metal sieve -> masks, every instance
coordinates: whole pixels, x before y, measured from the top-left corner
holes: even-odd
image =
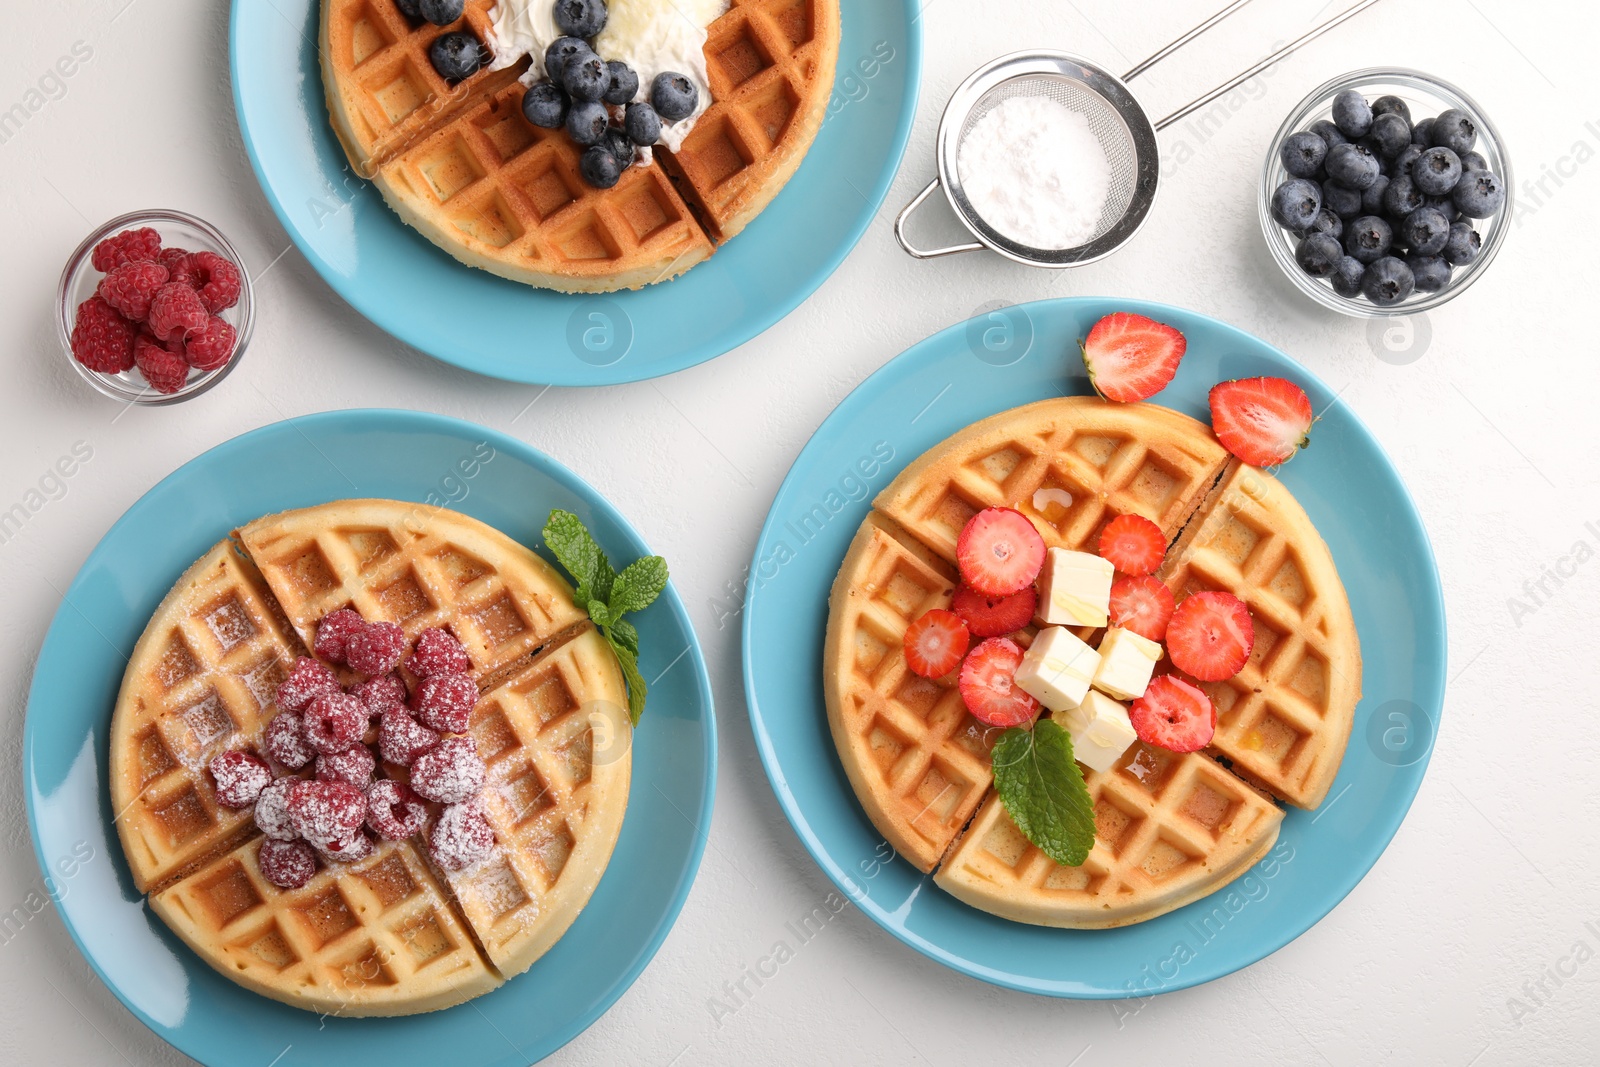
[[[977,70],[957,87],[946,107],[936,135],[937,176],[901,212],[894,223],[895,236],[907,253],[922,260],[987,248],[1022,264],[1060,269],[1092,262],[1109,255],[1135,235],[1152,209],[1159,181],[1160,165],[1156,133],[1223,96],[1273,64],[1378,1],[1361,0],[1185,106],[1153,123],[1126,84],[1251,1],[1235,0],[1118,78],[1090,61],[1065,52],[1042,50],[1020,52],[1000,57]],[[1080,245],[1059,250],[1030,247],[995,230],[974,207],[964,190],[958,162],[961,146],[975,125],[998,105],[1016,96],[1049,98],[1084,116],[1103,149],[1111,171],[1110,187],[1092,238]],[[912,244],[904,232],[909,217],[940,187],[951,208],[976,241],[934,249],[922,249]]]

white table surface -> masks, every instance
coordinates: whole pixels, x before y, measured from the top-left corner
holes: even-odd
[[[12,105],[80,41],[93,55],[0,149],[0,219],[4,219],[0,511],[24,497],[58,458],[85,441],[94,456],[0,551],[0,687],[7,711],[0,732],[0,913],[40,890],[20,789],[23,708],[35,657],[60,594],[106,528],[160,477],[213,444],[292,414],[366,405],[426,408],[507,430],[569,464],[615,502],[668,559],[704,644],[718,703],[722,757],[714,829],[699,877],[676,926],[641,979],[551,1064],[964,1064],[993,1059],[1054,1065],[1197,1061],[1260,1064],[1568,1064],[1600,1062],[1600,722],[1594,627],[1600,586],[1600,448],[1594,408],[1600,125],[1593,7],[1573,0],[1388,0],[1282,63],[1204,135],[1184,124],[1162,135],[1169,170],[1148,226],[1110,261],[1058,275],[980,255],[919,264],[894,245],[892,215],[931,175],[934,128],[948,92],[989,57],[1034,44],[1077,50],[1122,70],[1221,5],[1215,0],[1120,5],[1116,0],[926,0],[923,95],[905,164],[886,205],[849,259],[809,301],[761,337],[714,362],[658,381],[589,391],[506,385],[450,368],[389,338],[342,303],[290,246],[245,161],[230,99],[223,0],[68,0],[6,4],[0,110]],[[813,429],[852,387],[894,354],[986,303],[1066,294],[1128,295],[1193,307],[1255,332],[1326,378],[1386,445],[1413,492],[1434,540],[1449,606],[1451,683],[1433,761],[1411,813],[1377,865],[1340,906],[1296,942],[1240,974],[1141,1004],[1073,1003],[1003,991],[944,970],[847,908],[731,1016],[710,1002],[833,889],[790,831],[761,771],[744,711],[736,620],[722,610],[781,478]],[[1489,110],[1511,146],[1523,210],[1497,262],[1467,295],[1428,316],[1416,348],[1391,351],[1360,322],[1319,311],[1276,271],[1258,233],[1253,196],[1262,148],[1288,109],[1318,82],[1352,68],[1377,64],[1415,66],[1462,85]],[[257,282],[258,326],[246,361],[211,395],[171,409],[127,411],[91,392],[62,359],[50,307],[63,258],[92,226],[127,209],[182,206],[231,234]],[[0,1063],[189,1063],[148,1031],[98,982],[48,906],[18,929],[0,930]],[[1138,83],[1141,96],[1158,115],[1299,33],[1343,0],[1274,0],[1254,5]]]

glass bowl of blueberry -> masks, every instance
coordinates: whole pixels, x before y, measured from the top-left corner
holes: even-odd
[[[1321,85],[1294,109],[1276,133],[1262,175],[1258,212],[1269,251],[1291,281],[1314,300],[1339,313],[1362,317],[1409,314],[1440,306],[1466,288],[1487,268],[1504,239],[1512,216],[1512,170],[1501,136],[1475,102],[1458,88],[1430,75],[1397,67],[1355,71]]]

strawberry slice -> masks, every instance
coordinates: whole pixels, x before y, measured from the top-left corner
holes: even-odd
[[[1084,361],[1094,388],[1105,399],[1120,402],[1142,401],[1163,389],[1173,378],[1186,349],[1186,338],[1177,329],[1135,313],[1117,312],[1106,316],[1097,322],[1081,346]]]
[[[931,609],[910,625],[904,636],[904,650],[908,666],[915,673],[927,678],[942,678],[961,664],[969,645],[968,626],[960,616],[948,610]]]
[[[1311,403],[1304,390],[1286,379],[1274,377],[1261,377],[1223,382],[1210,389],[1209,400],[1213,430],[1225,449],[1246,463],[1258,467],[1273,466],[1287,461],[1309,443],[1309,428],[1314,420]]]
[[[1036,611],[1038,597],[1035,589],[1031,586],[1008,597],[988,597],[964,585],[955,592],[950,609],[964,620],[971,635],[978,638],[986,638],[1010,634],[1028,625]]]
[[[1180,753],[1197,751],[1211,742],[1216,726],[1216,714],[1210,699],[1202,690],[1172,675],[1163,675],[1152,679],[1144,695],[1132,703],[1128,709],[1129,718],[1138,738],[1145,743]]]
[[[1046,555],[1045,542],[1030,520],[1013,508],[992,507],[981,510],[969,520],[958,538],[957,549],[958,568],[964,582],[978,592],[990,597],[1003,597],[1018,593],[1033,583],[1041,571]]]
[[[1253,624],[1247,607],[1239,598],[1227,592],[1208,591],[1191,594],[1175,610],[1166,633],[1167,651],[1174,665],[1180,670],[1200,681],[1221,681],[1235,676],[1248,660],[1254,641]]]
[[[1022,725],[1030,721],[1039,711],[1039,702],[1015,684],[1015,673],[1023,662],[1024,654],[1022,648],[1009,638],[995,637],[985,640],[970,652],[962,665],[959,680],[959,689],[964,702],[972,715],[988,725],[1005,728]]]
[[[1110,593],[1109,617],[1112,626],[1129,630],[1152,641],[1161,642],[1166,638],[1169,623],[1174,613],[1174,594],[1165,584],[1151,576],[1144,575],[1119,578],[1113,583]]]
[[[1159,526],[1144,517],[1134,514],[1122,514],[1112,519],[1101,531],[1098,544],[1099,555],[1112,563],[1117,571],[1135,576],[1152,574],[1161,563],[1166,551],[1166,540]]]

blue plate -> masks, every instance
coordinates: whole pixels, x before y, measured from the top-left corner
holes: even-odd
[[[716,736],[711,692],[698,641],[674,588],[640,618],[644,676],[651,681],[648,709],[636,735],[629,808],[612,860],[591,901],[562,939],[531,970],[485,996],[445,1011],[394,1019],[327,1019],[257,996],[217,974],[168,931],[135,892],[113,825],[105,773],[109,719],[127,658],[162,596],[189,564],[239,524],[264,514],[349,497],[371,496],[445,504],[486,522],[525,544],[542,547],[540,531],[551,507],[571,509],[584,520],[613,559],[632,560],[650,549],[621,515],[567,468],[515,439],[473,424],[430,414],[370,410],[325,413],[270,425],[231,440],[190,461],[147,493],[109,530],[72,583],[44,641],[30,694],[24,739],[25,790],[34,846],[67,929],[101,977],[131,1011],[169,1043],[205,1064],[343,1065],[360,1062],[429,1065],[525,1065],[549,1054],[589,1026],[630,986],[659,947],[685,900],[709,832],[714,790]],[[457,465],[486,442],[495,454],[469,478]]]
[[[943,331],[888,362],[842,402],[804,448],[776,496],[753,560],[743,628],[746,693],[757,744],[777,797],[805,845],[837,886],[888,932],[937,961],[984,981],[1035,993],[1074,998],[1126,998],[1177,990],[1228,974],[1278,950],[1328,913],[1374,864],[1400,824],[1420,784],[1432,747],[1445,684],[1445,624],[1440,584],[1427,535],[1400,478],[1370,434],[1326,386],[1303,367],[1255,337],[1195,312],[1137,301],[1077,298],[1039,302],[996,311]],[[1106,932],[1053,930],[1009,922],[960,904],[892,852],[862,811],[843,772],[827,726],[820,675],[828,590],[872,497],[924,450],[981,418],[1042,398],[1091,392],[1076,345],[1099,317],[1116,310],[1137,311],[1180,328],[1189,344],[1176,380],[1154,399],[1208,422],[1207,390],[1221,380],[1258,375],[1286,376],[1305,386],[1320,417],[1309,448],[1280,471],[1327,541],[1345,584],[1364,647],[1364,692],[1342,767],[1324,804],[1314,813],[1289,809],[1277,844],[1262,863],[1226,890],[1152,921]]]
[[[659,376],[704,362],[747,342],[786,315],[821,285],[855,245],[879,209],[902,157],[915,109],[923,54],[917,0],[844,0],[838,71],[825,123],[798,172],[774,202],[743,233],[681,278],[637,291],[590,298],[536,290],[460,264],[400,221],[370,184],[354,175],[329,126],[317,54],[319,0],[233,0],[229,47],[236,109],[246,149],[267,198],[295,243],[329,284],[362,314],[394,336],[446,362],[496,378],[568,386],[616,384]]]

